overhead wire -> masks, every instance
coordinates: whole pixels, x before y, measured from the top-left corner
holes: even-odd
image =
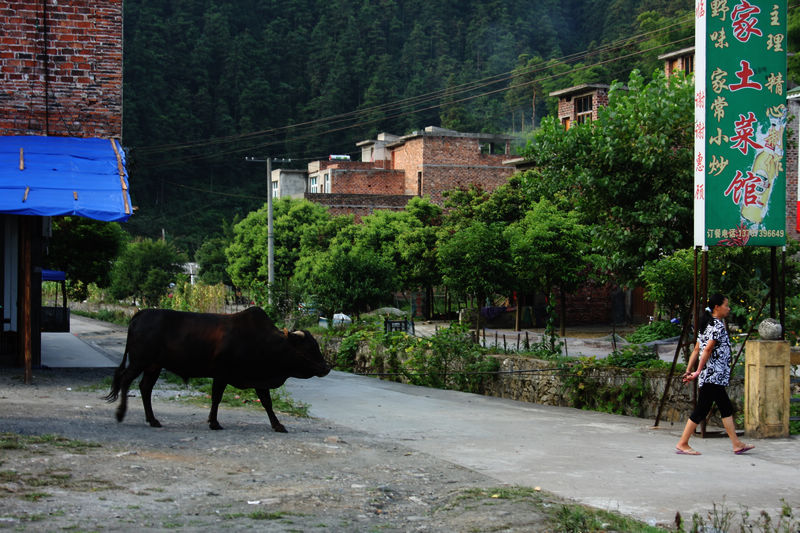
[[[271,135],[284,131],[293,130],[329,123],[334,124],[366,114],[383,111],[390,111],[412,105],[417,105],[447,96],[457,95],[529,75],[590,57],[626,48],[641,43],[652,35],[686,23],[690,17],[687,16],[669,25],[638,34],[632,37],[618,40],[598,48],[568,55],[554,60],[545,60],[529,67],[520,68],[481,79],[415,96],[348,112],[281,127],[234,135],[167,145],[144,146],[136,149],[142,154],[149,154],[209,146],[219,144],[243,141],[253,137]],[[666,43],[657,47],[666,47],[671,43]]]
[[[243,147],[236,147],[215,152],[190,155],[152,163],[140,162],[139,167],[152,167],[178,164],[239,153],[257,151],[261,149],[283,144],[331,134],[349,129],[361,127],[380,122],[456,104],[465,102],[479,98],[538,83],[602,65],[644,54],[660,48],[664,48],[695,39],[691,36],[661,44],[645,49],[574,68],[564,72],[536,78],[511,86],[507,86],[445,102],[441,102],[425,107],[362,121],[328,129],[324,131],[313,131],[295,136],[290,138],[260,143]]]

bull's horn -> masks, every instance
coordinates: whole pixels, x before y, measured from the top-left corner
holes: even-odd
[[[305,338],[305,333],[302,331],[293,331],[291,334],[295,336],[297,336],[301,338]]]
[[[284,336],[288,338],[288,330],[287,328],[283,328],[283,332]]]

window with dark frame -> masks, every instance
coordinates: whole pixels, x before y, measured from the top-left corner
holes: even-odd
[[[592,116],[593,104],[592,95],[586,95],[574,99],[575,113],[575,121],[579,124],[592,120]]]

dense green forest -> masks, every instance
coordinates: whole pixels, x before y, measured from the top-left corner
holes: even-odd
[[[657,54],[692,45],[692,2],[685,0],[517,0],[496,1],[345,0],[126,0],[124,7],[124,144],[128,147],[131,188],[137,211],[125,228],[133,234],[157,238],[162,232],[191,256],[207,237],[262,205],[266,197],[265,165],[245,162],[245,156],[291,158],[299,168],[330,153],[353,153],[356,142],[384,131],[401,134],[433,124],[465,131],[508,132],[523,138],[555,104],[548,92],[580,83],[626,79],[634,67],[649,72],[658,67]]]

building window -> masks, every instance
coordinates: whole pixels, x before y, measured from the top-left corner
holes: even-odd
[[[272,197],[274,198],[278,198],[279,196],[279,182],[277,181],[272,181]]]
[[[689,55],[684,58],[684,71],[686,75],[690,74],[694,72],[694,57],[693,55]]]
[[[592,120],[592,110],[593,108],[592,95],[583,96],[575,98],[575,121],[579,124]]]
[[[310,180],[310,193],[314,194],[318,193],[317,177],[311,177]]]
[[[323,192],[328,193],[332,192],[331,191],[330,175],[327,172],[324,176],[324,185]]]
[[[567,130],[570,128],[571,124],[570,118],[568,117],[563,117],[562,120],[562,125],[563,125],[565,130]]]

